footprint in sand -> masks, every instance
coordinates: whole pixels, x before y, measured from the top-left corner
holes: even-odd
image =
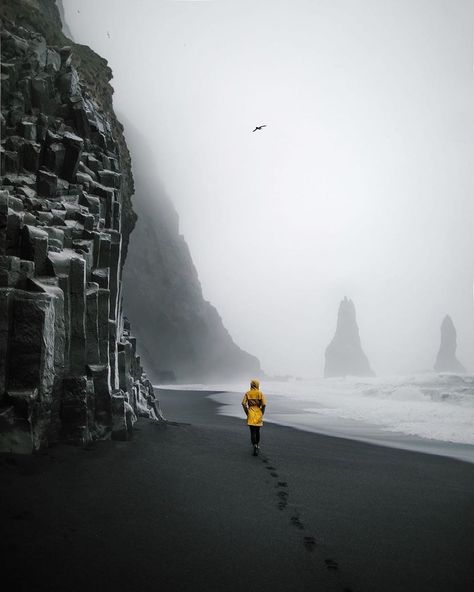
[[[278,482],[276,487],[280,487],[284,488],[288,487],[288,486],[287,482],[281,481]]]
[[[270,475],[275,478],[279,477],[277,476],[279,475],[275,472],[271,472]]]
[[[328,570],[337,570],[338,568],[338,563],[332,559],[325,559],[325,563]]]
[[[287,506],[287,502],[288,494],[286,491],[279,491],[278,490],[277,495],[280,501],[278,502],[277,506],[280,511],[284,510]],[[278,477],[277,473],[271,472],[273,473],[269,473],[274,477]],[[281,487],[282,482],[278,482],[278,483],[279,484],[274,487]]]
[[[316,545],[316,540],[311,536],[305,536],[303,540],[303,543],[306,549],[306,550],[311,552],[315,549]]]
[[[267,470],[274,471],[277,469],[275,467],[271,466],[267,466],[265,467]]]
[[[280,510],[284,510],[288,504],[288,494],[284,491],[279,491],[278,494],[279,499],[280,497],[280,501],[278,503],[278,509]]]
[[[290,520],[293,525],[301,530],[304,529],[304,525],[303,524],[300,520],[298,515],[296,514],[290,518]]]

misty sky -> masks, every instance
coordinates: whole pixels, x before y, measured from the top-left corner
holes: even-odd
[[[470,370],[474,368],[473,272],[474,268],[474,168],[473,1],[461,0],[253,0],[247,1],[63,0],[68,24],[77,41],[91,46],[108,60],[114,72],[115,106],[147,139],[153,150],[156,169],[180,216],[180,227],[189,245],[207,299],[217,307],[229,331],[240,346],[259,357],[266,372],[318,377],[323,372],[324,350],[334,333],[339,301],[346,295],[355,301],[363,346],[376,373],[409,372],[432,368],[439,343],[439,327],[444,314],[450,313],[458,332],[458,357]],[[252,133],[255,124],[268,124],[261,132]]]

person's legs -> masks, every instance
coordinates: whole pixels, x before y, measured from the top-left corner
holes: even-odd
[[[251,441],[254,449],[254,456],[258,456],[258,446],[260,438],[260,426],[249,426],[250,430],[251,437]]]
[[[251,440],[252,445],[254,445],[254,446],[258,443],[257,440],[257,434],[256,429],[258,429],[254,426],[249,426],[250,430]]]

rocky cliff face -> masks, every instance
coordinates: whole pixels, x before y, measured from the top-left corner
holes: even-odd
[[[338,313],[337,326],[335,335],[325,352],[326,359],[324,373],[325,377],[333,377],[350,375],[357,376],[373,376],[374,374],[370,367],[369,361],[362,349],[356,317],[355,307],[352,301],[345,298],[341,301]]]
[[[128,438],[137,413],[157,418],[159,411],[151,384],[143,373],[129,325],[122,312],[121,277],[126,248],[135,219],[130,200],[133,188],[128,149],[111,106],[110,72],[104,60],[85,47],[65,45],[55,4],[48,0],[4,1],[0,7],[2,54],[0,230],[0,449],[29,453],[60,439],[79,444],[106,437]]]
[[[443,320],[441,326],[441,337],[440,348],[435,363],[434,369],[439,372],[458,372],[462,373],[466,371],[462,365],[458,360],[456,356],[457,342],[457,333],[450,315],[446,315]]]
[[[131,237],[129,253],[124,273],[124,296],[125,308],[137,332],[141,350],[149,368],[153,368],[157,379],[165,381],[198,382],[221,381],[245,377],[245,381],[261,372],[259,361],[238,347],[225,328],[217,310],[203,298],[200,282],[187,245],[179,230],[178,216],[156,176],[156,164],[152,162],[144,140],[127,122],[126,127],[127,139],[132,149],[135,184],[134,207],[138,214],[136,230]]]

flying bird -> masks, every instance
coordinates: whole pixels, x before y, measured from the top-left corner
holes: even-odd
[[[109,31],[107,31],[107,35],[110,40],[110,38],[111,37]]]
[[[266,124],[262,124],[264,125],[256,126],[255,129],[252,131],[254,132],[258,130],[262,130],[265,126],[266,128]]]

